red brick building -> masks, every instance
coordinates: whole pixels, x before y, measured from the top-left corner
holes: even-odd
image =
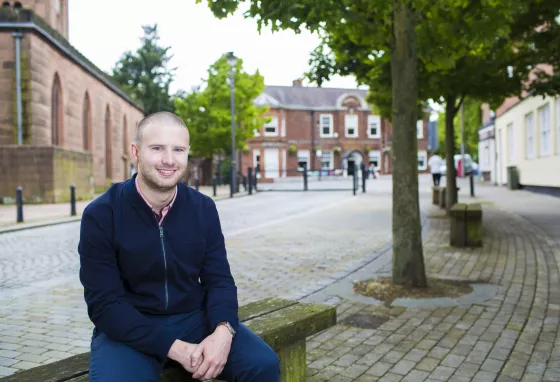
[[[22,186],[25,202],[55,202],[69,200],[69,184],[75,184],[78,198],[90,198],[95,188],[102,190],[112,181],[121,181],[129,177],[132,160],[129,149],[137,123],[145,116],[142,108],[112,82],[111,78],[93,64],[68,42],[68,0],[23,0],[2,2],[0,10],[0,177],[0,203],[14,199],[16,187]],[[18,101],[18,82],[21,96]]]
[[[247,168],[259,165],[261,180],[268,180],[279,177],[298,175],[305,163],[310,171],[322,170],[324,174],[336,175],[345,173],[345,169],[364,163],[368,166],[372,164],[382,173],[391,173],[392,169],[391,157],[392,127],[389,121],[371,113],[371,107],[365,102],[367,90],[306,87],[302,86],[301,81],[295,80],[292,86],[267,86],[262,94],[254,101],[260,105],[266,105],[271,108],[267,114],[272,120],[255,133],[255,137],[248,142],[249,151],[244,153],[242,160],[242,171],[246,174]],[[428,152],[427,119],[418,122],[419,171],[427,171]]]

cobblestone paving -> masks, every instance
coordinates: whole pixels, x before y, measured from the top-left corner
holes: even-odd
[[[523,381],[560,381],[560,338],[557,331],[560,318],[560,285],[558,265],[560,258],[560,246],[545,231],[525,218],[499,209],[491,205],[484,205],[484,247],[480,249],[455,250],[448,246],[449,228],[447,220],[436,217],[430,220],[430,232],[424,244],[428,274],[486,282],[500,286],[500,292],[492,299],[480,304],[441,308],[415,309],[393,308],[389,310],[377,305],[366,305],[344,300],[338,303],[339,322],[354,313],[389,316],[393,318],[376,329],[366,329],[340,324],[312,338],[308,343],[308,381]],[[534,206],[530,213],[537,217],[539,211],[548,216],[551,208],[560,215],[560,200],[551,199]],[[440,212],[433,208],[435,216]]]
[[[430,205],[429,185],[421,182],[421,210],[430,216],[424,242],[426,266],[429,274],[498,285],[498,294],[485,302],[454,307],[406,308],[357,303],[349,300],[332,300],[337,305],[339,325],[308,339],[308,381],[500,381],[560,381],[560,338],[557,331],[560,318],[560,231],[549,223],[560,220],[560,200],[485,186],[478,187],[476,200],[484,203],[484,247],[477,249],[449,248],[449,225],[439,209]],[[270,296],[297,298],[307,295],[369,261],[390,239],[390,185],[381,180],[365,195],[349,198],[343,193],[290,193],[288,199],[281,193],[262,194],[247,204],[238,200],[220,202],[219,207],[234,273],[243,303]],[[77,281],[45,287],[45,291],[24,295],[16,293],[23,289],[21,279],[12,277],[12,295],[0,295],[0,376],[88,351],[91,324],[86,316],[81,287]],[[386,316],[389,320],[375,329],[364,329],[344,323],[345,318],[354,313]],[[391,252],[387,251],[381,259],[378,273],[390,270]],[[19,271],[34,273],[34,267],[22,260]],[[45,231],[43,243],[48,243],[50,231]]]
[[[251,197],[219,201],[217,205],[220,213],[233,273],[239,288],[239,299],[241,304],[267,297],[276,296],[296,298],[301,294],[308,294],[357,267],[390,239],[390,207],[386,194],[387,182],[383,191],[354,196],[350,192],[300,193],[266,193]],[[82,288],[77,279],[78,261],[76,252],[79,223],[61,225],[0,235],[0,269],[3,290],[0,294],[0,376],[68,357],[74,354],[88,351],[92,325],[87,317]],[[26,289],[31,289],[32,293],[23,294]]]

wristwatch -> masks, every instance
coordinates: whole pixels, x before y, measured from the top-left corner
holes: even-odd
[[[229,322],[225,321],[226,322],[219,323],[217,326],[223,325],[224,326],[229,330],[232,335],[232,337],[235,337],[236,332],[234,328],[231,326]]]

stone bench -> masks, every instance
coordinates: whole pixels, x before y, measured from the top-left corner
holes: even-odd
[[[445,209],[446,207],[446,187],[439,187],[438,191],[433,190],[432,199],[433,197],[433,204],[435,205],[439,205],[441,209]],[[461,188],[457,187],[457,194],[459,193],[460,189]],[[437,201],[435,200],[437,194]],[[458,200],[458,198],[455,199]]]
[[[476,203],[471,204],[457,203],[450,210],[451,227],[450,232],[450,245],[454,247],[478,247],[482,246],[482,208],[480,204]]]
[[[319,304],[301,304],[294,301],[273,298],[262,300],[239,307],[239,317],[242,322],[259,336],[275,350],[280,359],[281,375],[281,381],[285,382],[298,381],[306,381],[306,338],[336,325],[336,308]],[[66,359],[17,373],[8,377],[0,378],[1,382],[89,382],[89,353],[84,353]],[[158,382],[181,382],[194,381],[189,374],[177,363],[170,361],[165,366]]]

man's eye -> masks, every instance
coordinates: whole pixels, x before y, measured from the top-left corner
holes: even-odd
[[[184,152],[185,150],[181,148],[176,148],[175,151],[180,152]]]
[[[162,148],[160,147],[153,147],[153,150],[159,150]]]

